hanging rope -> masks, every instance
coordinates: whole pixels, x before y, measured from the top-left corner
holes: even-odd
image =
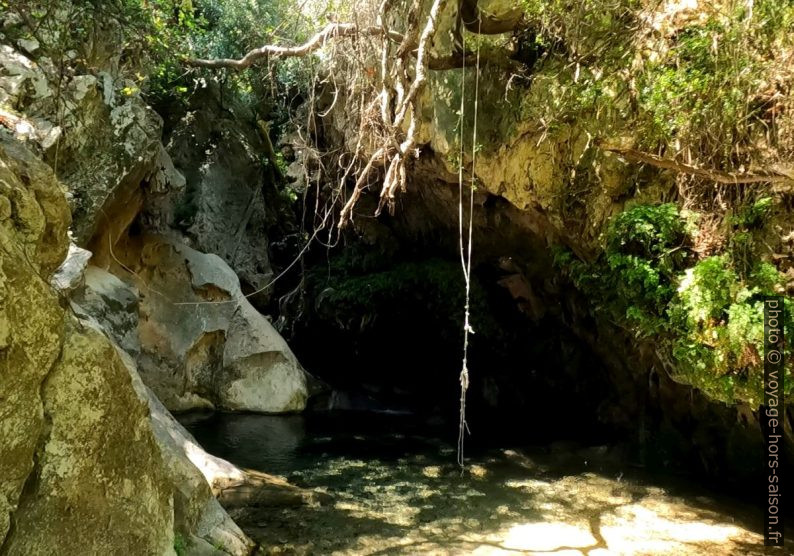
[[[469,335],[474,333],[470,323],[470,299],[473,221],[476,159],[477,147],[477,127],[480,63],[480,45],[478,41],[476,52],[475,83],[471,156],[472,160],[471,179],[469,186],[469,203],[468,236],[464,250],[463,217],[463,178],[465,83],[465,32],[462,32],[462,47],[464,54],[462,63],[461,92],[461,104],[459,124],[460,129],[459,178],[459,240],[461,260],[465,284],[464,333],[462,367],[459,378],[460,388],[459,431],[458,430],[457,459],[458,465],[463,469],[465,464],[464,453],[465,434],[470,433],[466,419],[466,396],[469,385],[468,357]],[[478,20],[478,32],[480,24]]]

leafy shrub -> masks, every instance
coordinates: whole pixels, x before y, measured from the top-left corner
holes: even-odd
[[[655,335],[660,345],[669,345],[676,365],[676,379],[696,387],[714,399],[730,403],[741,400],[754,405],[762,400],[763,298],[780,291],[782,276],[774,265],[756,259],[749,253],[750,269],[746,274],[739,271],[736,261],[730,253],[709,257],[693,264],[687,245],[691,223],[672,205],[635,206],[614,218],[607,229],[604,255],[596,263],[588,264],[563,251],[555,254],[555,263],[570,276],[575,286],[592,298],[597,310],[606,311],[627,329],[642,335]],[[787,334],[794,329],[794,300],[785,297]],[[751,205],[750,210],[759,213],[768,210],[763,202]],[[787,370],[786,392],[794,390],[791,372]],[[755,216],[742,221],[755,223]]]
[[[670,308],[671,328],[678,336],[674,344],[674,354],[683,378],[713,397],[728,402],[741,399],[751,404],[759,403],[762,399],[763,307],[764,296],[774,294],[781,281],[779,271],[770,263],[758,263],[749,280],[743,281],[730,263],[730,258],[724,255],[707,258],[685,272],[681,279],[677,296]],[[790,331],[794,322],[789,313],[786,325]],[[786,298],[785,303],[790,310],[792,306],[791,300]]]
[[[527,20],[535,35],[535,41],[544,47],[544,54],[533,70],[532,82],[522,110],[525,117],[540,122],[548,131],[572,121],[595,136],[630,136],[638,139],[638,147],[658,153],[660,146],[673,153],[686,152],[690,160],[727,169],[738,168],[767,156],[759,146],[773,142],[778,149],[793,145],[782,127],[769,121],[771,83],[780,83],[783,91],[790,86],[790,73],[782,69],[792,45],[791,27],[794,22],[794,3],[771,0],[730,4],[707,2],[699,8],[703,17],[691,17],[692,11],[677,13],[634,0],[522,0]],[[775,137],[767,143],[767,134]]]

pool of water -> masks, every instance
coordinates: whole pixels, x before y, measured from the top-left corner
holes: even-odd
[[[613,554],[763,554],[762,538],[755,529],[761,522],[760,510],[699,487],[695,482],[650,477],[621,459],[621,450],[604,446],[586,447],[566,443],[523,449],[495,447],[486,438],[471,444],[464,471],[456,465],[455,427],[427,424],[421,418],[360,413],[295,416],[232,415],[218,414],[183,416],[181,421],[208,451],[244,467],[283,476],[298,486],[326,491],[334,498],[330,505],[261,509],[233,515],[266,554],[587,554],[595,556]]]

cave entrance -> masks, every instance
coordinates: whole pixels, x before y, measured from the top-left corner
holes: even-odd
[[[291,309],[295,323],[287,338],[304,366],[327,386],[311,405],[313,410],[340,409],[367,412],[402,412],[420,415],[435,422],[457,427],[464,299],[464,285],[457,241],[457,199],[450,187],[436,186],[421,194],[409,190],[405,197],[406,209],[378,220],[361,218],[356,234],[351,234],[344,245],[313,259],[304,277],[305,297],[299,310]],[[475,223],[475,258],[472,276],[471,320],[475,333],[470,339],[468,411],[472,442],[547,442],[573,439],[591,442],[605,442],[614,435],[614,426],[605,418],[616,395],[607,370],[589,345],[567,327],[549,248],[532,218],[498,197],[478,195]],[[359,210],[367,215],[369,198],[364,197]]]

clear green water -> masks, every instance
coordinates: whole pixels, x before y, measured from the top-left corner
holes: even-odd
[[[260,545],[262,554],[584,554],[595,556],[613,554],[763,554],[762,537],[752,529],[760,522],[760,511],[699,488],[695,482],[655,480],[620,460],[620,452],[603,447],[586,448],[563,444],[519,450],[489,447],[487,440],[473,446],[464,472],[455,465],[455,428],[433,427],[416,418],[359,413],[346,415],[276,416],[214,414],[208,418],[191,417],[182,420],[206,450],[241,466],[283,476],[298,486],[326,491],[334,498],[329,505],[258,509],[233,516]]]

